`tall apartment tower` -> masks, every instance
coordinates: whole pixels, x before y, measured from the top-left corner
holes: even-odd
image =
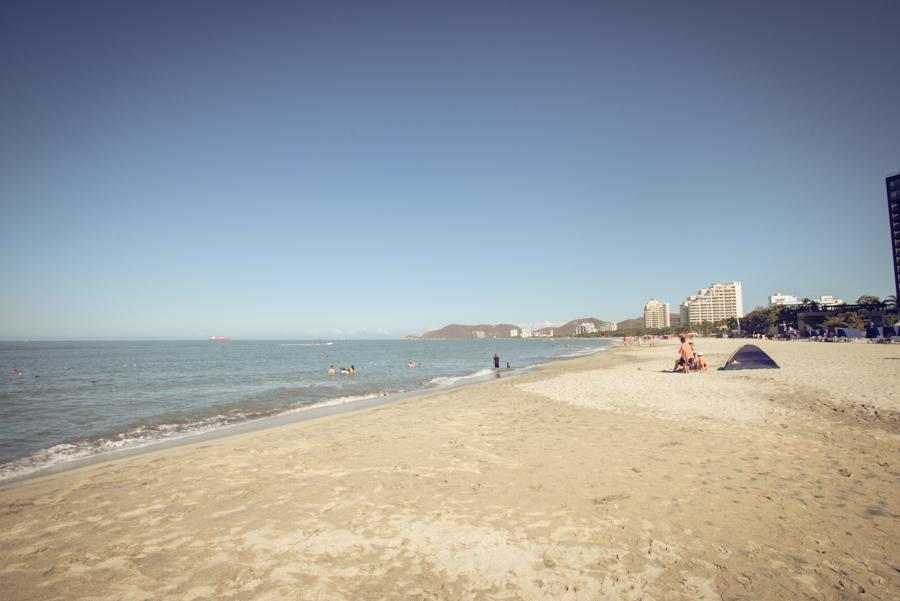
[[[650,299],[644,306],[644,327],[658,329],[670,327],[670,307],[669,303],[662,303],[654,299]]]
[[[680,309],[682,325],[698,323],[705,321],[717,321],[733,317],[744,317],[742,283],[734,280],[734,282],[714,283],[706,288],[700,289],[698,293],[687,298],[681,305]]]
[[[887,178],[886,179],[887,198],[891,231],[892,252],[895,281],[895,295],[900,299],[900,172]]]

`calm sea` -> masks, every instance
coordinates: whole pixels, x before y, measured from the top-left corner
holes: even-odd
[[[506,340],[394,341],[62,342],[0,343],[0,480],[22,475],[63,462],[189,436],[246,421],[328,405],[352,403],[395,393],[432,389],[493,376],[492,359],[495,352],[516,371],[555,359],[585,355],[609,348],[611,341],[596,339],[560,340],[546,339]],[[339,369],[355,365],[356,376],[341,375]],[[339,372],[332,377],[326,373],[332,363]]]

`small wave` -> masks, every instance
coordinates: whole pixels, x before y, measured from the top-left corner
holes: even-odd
[[[223,427],[257,417],[239,412],[228,415],[217,415],[186,423],[169,423],[137,426],[125,432],[110,436],[62,443],[36,452],[28,456],[0,465],[0,481],[6,479],[25,475],[60,464],[120,450],[140,448],[165,441],[180,439]]]
[[[295,413],[317,408],[335,406],[387,396],[388,392],[381,392],[362,395],[349,396],[327,399],[306,404],[289,409],[282,413]]]
[[[560,358],[575,358],[594,354],[607,351],[609,347],[601,347],[597,348],[589,348],[580,350],[565,354],[559,355]]]
[[[269,417],[302,412],[317,408],[342,405],[365,400],[387,396],[387,391],[369,394],[339,397],[312,401],[301,401],[286,409],[250,412],[237,411],[226,415],[220,414],[184,423],[142,424],[122,433],[109,436],[61,443],[26,456],[0,465],[0,481],[29,474],[65,463],[126,449],[135,449],[194,436],[207,432]]]
[[[494,373],[494,369],[483,369],[471,374],[460,376],[444,376],[432,378],[428,383],[431,386],[448,386],[457,382],[470,379],[483,377]]]

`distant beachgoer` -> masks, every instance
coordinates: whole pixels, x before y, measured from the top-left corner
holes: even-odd
[[[335,375],[335,369],[334,365],[331,365],[328,369],[328,375]]]
[[[407,366],[410,369],[415,367],[415,365],[413,361],[408,361]]]
[[[700,371],[705,371],[709,368],[705,357],[702,352],[698,352],[696,361],[697,369]]]
[[[692,348],[683,334],[680,338],[679,356],[672,371],[674,372],[681,368],[684,374],[688,374],[688,372],[690,365],[693,361],[694,356]]]
[[[356,373],[356,369],[354,365],[351,365],[349,369],[349,375],[355,375]]]
[[[508,361],[506,364],[506,368],[509,369],[511,368],[510,364]]]
[[[340,368],[340,373],[344,375],[347,375],[349,372],[348,368],[344,367]]]
[[[495,370],[500,368],[500,359],[496,352],[493,358],[494,366]]]

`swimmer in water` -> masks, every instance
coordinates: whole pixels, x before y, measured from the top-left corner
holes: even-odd
[[[335,369],[334,365],[331,365],[328,369],[327,371],[328,375],[335,375]]]

